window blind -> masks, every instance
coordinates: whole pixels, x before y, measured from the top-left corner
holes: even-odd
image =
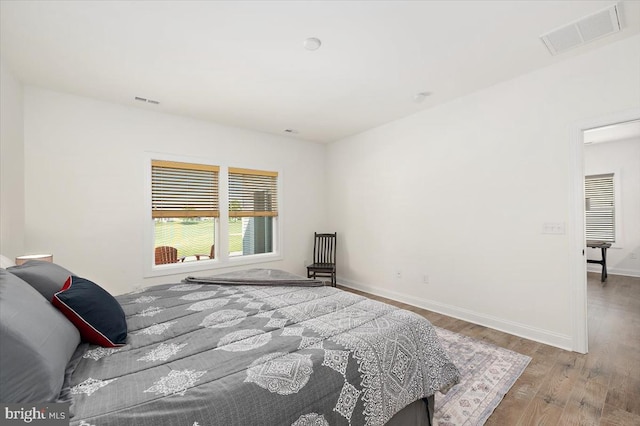
[[[218,182],[219,166],[152,160],[152,218],[181,217],[219,217],[219,186]]]
[[[614,186],[614,174],[603,174],[601,175],[593,175],[585,177],[585,205],[586,227],[586,239],[615,243],[615,209]]]
[[[277,172],[255,170],[236,168],[229,168],[228,176],[229,188],[229,217],[274,217],[278,215]]]

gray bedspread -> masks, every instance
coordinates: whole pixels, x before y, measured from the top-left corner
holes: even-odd
[[[441,347],[432,325],[420,315],[331,287],[258,286],[182,283],[156,286],[118,297],[127,317],[129,332],[126,346],[119,348],[87,347],[70,378],[71,424],[75,426],[140,425],[203,426],[230,425],[382,425],[405,406],[418,399],[432,395],[438,390],[445,391],[459,381],[458,371]]]

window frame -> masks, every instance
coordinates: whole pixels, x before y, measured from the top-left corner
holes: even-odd
[[[203,157],[185,156],[147,151],[144,162],[145,177],[144,182],[144,189],[145,199],[144,203],[143,240],[144,253],[143,257],[145,278],[182,274],[194,272],[277,261],[283,259],[283,184],[282,171],[269,165],[243,164],[243,168],[256,170],[271,171],[277,174],[277,192],[278,214],[274,216],[272,252],[239,256],[229,256],[229,232],[228,177],[229,169],[238,168],[235,163],[231,165],[221,161],[215,162]],[[154,256],[154,220],[151,213],[152,207],[151,187],[152,183],[152,163],[154,161],[161,161],[200,164],[218,167],[218,197],[219,215],[215,219],[215,234],[216,258],[197,261],[171,264],[155,265]]]
[[[278,228],[279,201],[278,197],[279,193],[278,188],[278,171],[273,171],[261,170],[233,167],[227,168],[227,175],[228,183],[226,188],[229,201],[232,197],[231,193],[235,192],[236,199],[243,208],[237,211],[232,211],[230,204],[231,200],[227,203],[229,219],[233,217],[239,219],[250,218],[254,219],[267,217],[271,219],[272,231],[271,252],[261,254],[269,254],[276,251],[277,239],[274,235]],[[262,210],[257,210],[255,195],[251,193],[256,189],[276,192],[276,199],[269,202],[269,206]],[[230,258],[254,256],[259,254],[241,255],[232,255],[229,249],[227,253]],[[232,191],[231,180],[236,181],[235,191]],[[232,179],[231,175],[235,175],[236,179]],[[272,186],[275,182],[275,188]],[[225,223],[229,223],[228,219]]]

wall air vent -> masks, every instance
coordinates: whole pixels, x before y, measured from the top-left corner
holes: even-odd
[[[540,37],[552,55],[556,55],[565,51],[582,45],[605,36],[619,32],[621,28],[620,22],[619,9],[618,4],[613,5],[595,13],[585,17],[565,26],[561,27],[542,35]]]

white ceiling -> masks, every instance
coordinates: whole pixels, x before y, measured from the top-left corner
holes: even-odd
[[[295,129],[297,138],[321,142],[331,142],[548,65],[640,32],[640,1],[620,1],[623,31],[552,57],[538,36],[611,5],[612,1],[186,1],[0,1],[0,53],[17,77],[28,84],[143,108],[190,116],[235,126],[282,135],[285,129]],[[323,46],[317,51],[304,50],[303,41],[310,36],[320,38]],[[417,92],[433,92],[422,103],[413,101]],[[133,100],[135,95],[159,101],[159,106]]]

